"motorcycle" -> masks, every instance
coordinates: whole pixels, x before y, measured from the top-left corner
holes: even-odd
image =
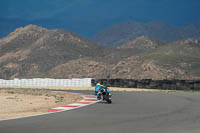
[[[112,96],[109,90],[108,91],[108,87],[106,91],[106,89],[102,89],[101,93],[102,95],[101,94],[103,101],[105,101],[109,104],[113,103],[112,102],[111,96]]]

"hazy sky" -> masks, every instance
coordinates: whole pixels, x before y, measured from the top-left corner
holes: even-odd
[[[112,25],[114,23],[129,21],[147,22],[152,21],[162,21],[172,25],[182,25],[191,23],[195,21],[200,20],[200,0],[0,0],[0,17],[7,18],[16,18],[28,20],[38,20],[47,19],[60,20],[67,23],[71,26],[74,24],[87,27],[93,26],[93,28],[100,29],[106,26]],[[74,28],[69,27],[70,30]]]

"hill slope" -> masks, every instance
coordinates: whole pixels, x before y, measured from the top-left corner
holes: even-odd
[[[35,75],[44,73],[59,64],[61,64],[73,59],[76,59],[80,57],[89,56],[93,56],[100,55],[95,51],[100,48],[94,44],[86,39],[85,39],[70,32],[65,31],[61,30],[48,30],[44,28],[34,25],[30,25],[23,28],[17,29],[7,37],[0,40],[0,71],[1,73],[0,78],[12,78],[20,76],[21,77],[31,75]]]
[[[127,78],[144,79],[148,78],[157,79],[200,79],[200,39],[187,39],[174,42],[175,43],[164,44],[157,40],[146,36],[142,36],[122,45],[113,47],[99,46],[79,36],[67,31],[61,30],[50,30],[34,25],[28,25],[28,26],[20,28],[9,34],[9,36],[0,40],[0,78],[6,79],[39,77],[54,78],[83,78],[87,77],[94,78]]]
[[[147,36],[141,36],[139,37],[138,37],[134,40],[128,42],[128,43],[121,45],[116,48],[121,49],[131,49],[144,50],[148,50],[155,49],[160,46],[164,44],[162,42],[155,39],[151,38]]]
[[[80,59],[71,61],[56,67],[51,70],[49,74],[53,77],[57,77],[61,78],[68,77],[66,78],[77,77],[82,78],[86,77],[101,78],[123,78],[146,79],[158,79],[156,80],[165,79],[200,79],[200,57],[199,53],[200,49],[200,40],[196,39],[188,39],[179,41],[169,44],[160,46],[154,49],[148,50],[143,50],[135,53],[136,49],[120,49],[118,48],[110,50],[110,53],[101,58],[101,60],[95,60],[94,58]],[[142,44],[141,42],[140,46],[147,46]]]
[[[175,42],[159,48],[154,51],[150,53],[144,54],[140,57],[144,59],[145,60],[150,60],[148,59],[154,60],[154,61],[157,65],[164,66],[169,69],[172,68],[178,68],[183,69],[186,75],[195,77],[195,76],[199,77],[200,75],[200,39],[185,39],[187,40],[183,40]]]
[[[107,45],[118,45],[122,44],[127,43],[132,40],[136,39],[138,37],[143,35],[148,36],[155,38],[164,42],[171,42],[184,39],[195,37],[200,37],[200,23],[196,23],[188,25],[182,28],[178,28],[167,24],[162,22],[152,22],[144,24],[143,23],[131,22],[125,22],[127,23],[122,23],[113,25],[109,28],[108,28],[101,32],[93,36],[91,39],[92,40],[97,43]]]

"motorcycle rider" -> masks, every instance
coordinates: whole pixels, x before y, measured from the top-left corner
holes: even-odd
[[[101,100],[101,92],[103,91],[104,87],[104,86],[99,83],[97,83],[95,88],[95,92],[94,90],[96,97],[97,95],[97,99],[100,100]]]
[[[93,95],[96,95],[98,100],[101,100],[101,95],[103,94],[101,94],[104,90],[106,93],[110,93],[110,92],[107,86],[103,85],[102,85],[99,83],[97,83],[95,89],[94,93],[96,93]]]

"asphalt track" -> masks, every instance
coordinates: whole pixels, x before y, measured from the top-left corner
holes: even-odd
[[[168,93],[160,92],[113,92],[113,104],[109,104],[99,103],[84,107],[73,110],[51,114],[45,115],[12,120],[0,121],[0,133],[200,133],[200,93],[196,93],[172,92]],[[81,91],[84,93],[90,93],[92,92],[86,91]]]

